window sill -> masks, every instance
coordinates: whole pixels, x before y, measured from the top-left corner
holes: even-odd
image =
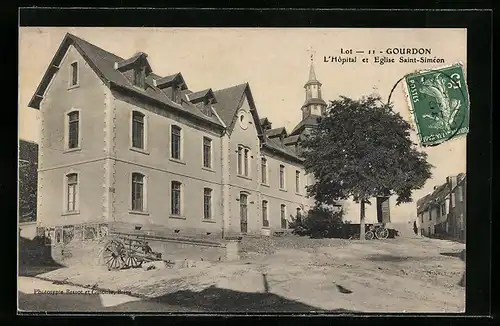
[[[216,172],[214,169],[206,167],[202,167],[202,171],[203,170],[214,173]]]
[[[268,226],[263,226],[260,228],[268,230],[271,228]]]
[[[284,188],[279,188],[279,190],[283,192],[287,192],[288,191]]]
[[[129,214],[136,215],[140,215],[149,216],[149,213],[145,211],[141,211],[129,210]]]
[[[297,192],[294,193],[299,196],[303,196],[301,193]]]
[[[129,150],[132,151],[140,153],[145,155],[149,155],[150,153],[144,149],[134,147],[130,147]]]
[[[212,219],[202,219],[202,222],[211,223],[216,223],[216,221]]]
[[[186,220],[186,217],[181,216],[177,215],[170,215],[169,218],[175,219]]]
[[[76,85],[72,85],[68,87],[68,90],[72,90],[73,89],[78,88],[81,86],[78,84],[74,84]]]
[[[186,165],[186,162],[182,160],[173,158],[169,158],[170,161],[174,162],[179,164]]]
[[[270,187],[270,185],[266,183],[261,183],[261,186],[268,187]]]
[[[237,173],[237,177],[248,180],[252,180],[250,177],[238,174]]]
[[[78,210],[76,211],[67,211],[62,213],[61,215],[64,216],[75,215],[79,215],[80,213],[80,211]]]
[[[64,153],[68,153],[81,151],[81,147],[76,147],[78,148],[69,148],[64,150]]]

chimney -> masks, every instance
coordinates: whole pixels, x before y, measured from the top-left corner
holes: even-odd
[[[447,177],[447,184],[449,185],[450,189],[451,190],[452,190],[456,187],[457,183],[457,176],[451,176]]]

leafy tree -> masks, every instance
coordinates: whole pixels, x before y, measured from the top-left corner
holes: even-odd
[[[36,219],[37,193],[37,166],[33,163],[20,161],[19,166],[19,185],[18,183],[19,191],[19,222],[24,222],[33,221]]]
[[[369,95],[356,100],[343,96],[331,103],[317,125],[300,145],[302,145],[306,171],[314,175],[316,182],[308,188],[308,192],[317,202],[330,205],[339,200],[351,198],[360,203],[360,239],[364,239],[365,229],[365,203],[369,203],[368,199],[378,196],[386,196],[397,195],[396,204],[412,201],[412,191],[423,187],[427,179],[431,177],[431,166],[427,161],[426,153],[418,151],[415,144],[410,140],[411,127],[399,114],[394,112],[392,103],[384,104],[378,95]]]
[[[308,235],[315,238],[330,237],[339,237],[342,233],[342,229],[343,221],[342,223],[343,210],[335,211],[327,206],[318,204],[310,209],[305,216],[298,216],[294,217],[289,225],[289,227],[293,229],[295,234],[302,235]]]

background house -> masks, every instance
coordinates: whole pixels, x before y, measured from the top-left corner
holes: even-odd
[[[465,240],[466,216],[466,174],[461,173],[455,176],[449,176],[444,184],[435,187],[433,192],[425,196],[417,201],[417,226],[420,234],[425,236],[444,237],[449,238],[449,237],[460,240]]]

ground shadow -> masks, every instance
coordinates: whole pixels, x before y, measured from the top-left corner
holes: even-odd
[[[35,238],[31,239],[19,237],[19,276],[27,276],[31,277],[54,270],[61,268],[65,266],[58,263],[53,259],[51,249],[50,243],[47,243],[47,238],[36,236]]]
[[[462,251],[458,252],[449,252],[439,253],[442,255],[451,257],[458,258],[464,262],[466,261],[466,251],[464,248]],[[457,284],[462,287],[465,287],[466,285],[466,272],[464,271],[460,280]]]
[[[333,239],[335,238],[340,239],[359,238],[359,225],[350,224],[346,224],[340,229],[336,229],[329,232],[325,231],[318,232],[313,232],[309,233],[304,231],[302,232],[295,232],[296,235],[302,236],[309,235],[309,238],[314,239]],[[393,239],[400,236],[399,231],[396,229],[391,228],[387,228],[388,232],[388,239]]]
[[[424,257],[406,256],[385,255],[381,254],[374,254],[376,255],[371,255],[365,258],[368,260],[376,262],[396,262],[415,261],[422,260],[426,259]]]
[[[202,310],[218,312],[308,312],[313,311],[347,313],[352,311],[342,309],[328,310],[324,310],[298,302],[299,301],[290,300],[272,293],[252,293],[235,291],[227,289],[222,289],[215,286],[211,286],[200,292],[186,291],[180,291],[155,298],[154,301],[171,305],[179,305],[185,307],[191,307],[197,310]]]
[[[19,308],[24,311],[65,312],[125,312],[129,313],[138,312],[181,312],[185,313],[192,312],[282,312],[308,312],[355,313],[351,311],[342,309],[324,310],[295,301],[270,293],[248,293],[222,289],[212,286],[200,292],[180,291],[155,298],[138,300],[104,307],[102,300],[98,294],[82,295],[71,295],[27,294],[19,292]]]
[[[442,255],[452,257],[458,258],[462,260],[463,261],[465,261],[465,249],[461,250],[463,251],[457,252],[447,252],[439,253]]]

